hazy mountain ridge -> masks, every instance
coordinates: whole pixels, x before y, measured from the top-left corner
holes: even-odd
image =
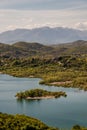
[[[49,56],[53,57],[57,57],[61,55],[74,55],[83,54],[87,54],[87,41],[77,40],[79,41],[77,41],[70,43],[63,44],[51,45],[49,46],[43,45],[39,43],[35,43],[19,42],[15,43],[11,45],[0,43],[0,56],[3,57],[7,58],[14,57],[14,58],[17,57],[15,58],[19,57],[18,58],[36,56],[45,57],[49,57]]]
[[[72,42],[78,40],[87,40],[87,31],[83,31],[74,29],[66,28],[58,27],[54,28],[46,27],[39,27],[41,28],[27,29],[18,29],[11,31],[7,31],[0,34],[0,42],[6,43],[10,43],[9,44],[21,41],[30,42],[36,42],[44,44],[52,44],[63,43]]]

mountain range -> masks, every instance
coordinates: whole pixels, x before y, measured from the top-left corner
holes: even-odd
[[[49,57],[58,57],[64,55],[62,56],[68,55],[66,56],[72,55],[76,55],[87,54],[87,41],[80,40],[70,43],[62,44],[52,45],[46,46],[48,45],[43,45],[39,43],[34,43],[22,42],[18,42],[11,45],[7,44],[0,43],[0,57],[5,58],[20,58],[35,57],[43,57],[41,58],[46,57],[46,58]]]
[[[36,42],[41,43],[45,45],[55,44],[62,43],[72,42],[78,40],[87,40],[87,31],[83,31],[74,29],[59,27],[52,28],[48,27],[39,27],[41,28],[27,29],[17,29],[0,33],[0,42],[2,43],[6,43],[10,44],[21,41],[30,42]]]

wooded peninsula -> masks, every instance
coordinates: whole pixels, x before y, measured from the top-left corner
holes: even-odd
[[[41,79],[40,84],[44,84],[52,86],[56,86],[69,87],[82,89],[86,91],[87,89],[87,55],[81,55],[75,56],[77,55],[72,55],[70,56],[61,56],[53,58],[48,58],[50,57],[44,58],[38,57],[22,58],[1,58],[0,61],[0,72],[11,75],[18,77],[28,77],[32,78],[35,77],[42,78],[42,81]]]
[[[0,130],[61,130],[59,128],[55,128],[47,126],[47,125],[40,121],[34,118],[28,116],[16,114],[16,115],[5,114],[7,113],[3,114],[5,113],[0,113]],[[71,127],[71,130],[87,130],[87,128],[79,126],[80,125],[75,125],[75,127],[74,125],[72,129]]]

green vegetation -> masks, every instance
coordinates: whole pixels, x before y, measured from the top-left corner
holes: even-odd
[[[41,89],[30,89],[32,90],[27,90],[24,92],[20,92],[16,94],[16,97],[19,99],[23,99],[21,98],[28,99],[32,99],[30,98],[35,99],[33,98],[37,99],[38,97],[42,98],[40,97],[46,98],[50,98],[48,97],[53,98],[53,97],[57,98],[61,96],[67,97],[65,96],[67,96],[65,92],[52,92]]]
[[[50,127],[45,124],[39,120],[36,119],[28,116],[16,114],[17,115],[13,115],[0,113],[0,130],[60,130],[57,128]],[[74,126],[73,126],[72,130],[87,130],[87,128],[79,126],[80,125],[76,125]]]
[[[0,61],[0,71],[4,73],[19,77],[38,77],[43,79],[40,82],[40,84],[44,84],[51,85],[67,87],[72,87],[87,90],[87,55],[72,55],[70,56],[62,56],[51,58],[48,55],[47,58],[43,57],[37,57],[21,58],[22,59],[16,58],[1,58]]]
[[[87,130],[87,128],[79,126],[80,125],[76,125],[74,126],[73,126],[72,130]]]
[[[38,120],[24,115],[17,115],[19,114],[15,115],[12,115],[0,113],[0,130],[59,130],[57,128],[53,128],[49,127],[45,124]]]
[[[61,56],[68,55],[80,55],[87,54],[87,41],[84,41],[80,40],[72,43],[61,44],[50,46],[43,45],[38,43],[32,43],[22,42],[18,42],[14,44],[10,45],[0,43],[0,57],[9,58],[13,58],[11,57],[18,58],[25,58],[33,56],[34,57],[36,56],[49,57],[47,56],[52,57],[57,57],[63,55]]]
[[[58,45],[52,46],[45,46],[38,43],[31,43],[19,42],[12,45],[0,44],[0,70],[1,72],[15,76],[22,77],[39,77],[43,79],[40,82],[40,84],[44,84],[51,85],[67,87],[72,87],[87,90],[87,42],[85,41],[76,41],[76,42],[65,44]],[[78,47],[79,45],[79,49]]]
[[[8,74],[19,77],[37,77],[41,78],[40,84],[44,84],[56,86],[70,87],[82,89],[87,91],[87,42],[85,41],[77,41],[77,42],[66,44],[51,46],[46,46],[36,43],[30,43],[20,42],[13,45],[0,44],[0,72],[7,74]],[[28,130],[26,129],[35,130],[55,130],[57,129],[50,128],[44,124],[37,120],[23,115],[16,115],[14,116],[0,113],[0,129],[3,130]],[[20,98],[25,98],[31,95],[31,97],[35,96],[42,96],[44,95],[43,91],[42,93],[37,93],[40,92],[35,90],[34,93],[29,91],[22,92],[17,94],[16,96]],[[87,130],[87,128],[81,127],[77,125],[72,128],[72,130]],[[46,93],[44,94],[49,94],[51,93],[45,91]],[[65,95],[64,91],[63,94]],[[38,95],[41,94],[43,95]]]

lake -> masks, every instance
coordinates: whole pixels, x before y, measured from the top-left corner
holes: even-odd
[[[12,114],[23,114],[34,117],[39,119],[48,125],[51,126],[62,128],[70,128],[74,125],[77,124],[87,127],[87,92],[82,91],[77,89],[69,88],[57,87],[51,86],[51,87],[44,85],[40,85],[39,83],[40,79],[38,78],[19,78],[3,74],[0,74],[0,112]],[[33,88],[42,88],[51,91],[64,91],[67,93],[67,97],[66,98],[62,97],[57,99],[53,99],[37,100],[23,100],[21,101],[16,99],[15,96],[16,93],[22,91],[30,89],[32,89]]]

